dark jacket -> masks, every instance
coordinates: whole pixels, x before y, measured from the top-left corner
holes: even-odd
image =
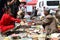
[[[11,12],[14,16],[16,18],[18,10],[18,7],[20,3],[18,0],[15,2],[8,6],[11,8]],[[8,0],[10,1],[12,0]]]

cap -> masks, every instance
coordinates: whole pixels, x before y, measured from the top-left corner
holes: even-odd
[[[51,9],[48,8],[44,8],[45,11],[49,11]]]
[[[44,11],[48,11],[46,12],[50,13],[50,9],[48,8],[44,8]]]

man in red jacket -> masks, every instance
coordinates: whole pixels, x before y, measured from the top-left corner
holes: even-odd
[[[14,23],[16,22],[20,22],[20,20],[19,19],[15,19],[12,15],[10,11],[9,11],[11,9],[8,9],[8,10],[7,9],[5,13],[4,13],[0,22],[0,30],[2,33],[14,28]]]

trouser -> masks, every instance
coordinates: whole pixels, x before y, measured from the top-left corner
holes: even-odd
[[[47,35],[51,34],[52,33],[56,33],[57,32],[57,28],[55,27],[50,26],[52,27],[50,27],[46,26],[45,29]]]

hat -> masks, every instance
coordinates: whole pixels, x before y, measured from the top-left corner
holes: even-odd
[[[50,9],[49,8],[45,8],[44,11],[48,11],[46,12],[50,13]]]
[[[51,10],[48,8],[43,9],[46,11],[47,11]]]

